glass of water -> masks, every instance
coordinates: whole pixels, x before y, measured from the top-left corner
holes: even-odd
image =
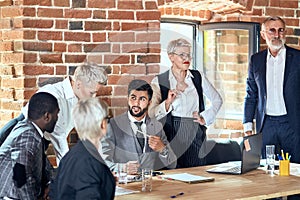
[[[267,170],[269,174],[274,175],[275,165],[275,145],[266,145],[266,160]]]
[[[121,184],[127,184],[127,164],[125,163],[118,163],[118,173],[117,171],[118,177],[118,183]]]
[[[146,169],[142,169],[142,191],[145,192],[151,192],[152,190],[152,176],[153,170],[148,168],[144,168]]]

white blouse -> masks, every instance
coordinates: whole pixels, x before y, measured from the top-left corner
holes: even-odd
[[[190,71],[187,71],[187,74],[185,78],[185,83],[189,85],[184,91],[177,95],[169,110],[167,112],[165,106],[165,101],[161,102],[161,95],[160,88],[158,82],[158,78],[156,77],[153,79],[151,84],[154,92],[151,105],[149,109],[149,115],[159,120],[171,112],[172,116],[183,117],[193,117],[193,111],[199,111],[199,99],[197,91],[192,81],[193,76]],[[210,106],[206,105],[204,110],[199,114],[206,120],[206,125],[210,125],[214,122],[215,118],[223,103],[222,99],[220,95],[214,87],[204,75],[201,71],[203,95],[210,101]],[[169,75],[170,89],[176,89],[177,81],[173,74],[171,70],[169,70]]]

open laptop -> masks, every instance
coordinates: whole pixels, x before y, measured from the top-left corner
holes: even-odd
[[[242,157],[241,161],[237,161],[224,163],[219,164],[214,167],[207,170],[207,172],[215,173],[232,174],[242,174],[258,168],[260,165],[261,152],[262,144],[262,133],[252,135],[243,137],[243,144],[241,149],[242,151]]]

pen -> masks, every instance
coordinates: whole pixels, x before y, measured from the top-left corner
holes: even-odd
[[[289,157],[288,151],[286,154],[286,158],[285,156],[286,160],[290,160],[288,159]]]
[[[284,153],[282,149],[281,151],[281,155],[283,160],[285,160]]]
[[[140,133],[141,133],[146,136],[149,137],[151,136],[147,134],[146,133],[139,130],[136,131]]]
[[[292,155],[289,155],[288,160],[290,160],[291,156]]]
[[[170,196],[170,198],[175,198],[184,194],[184,192],[181,192],[175,195]]]
[[[174,180],[172,178],[168,178],[161,175],[157,176],[157,178],[164,180]]]

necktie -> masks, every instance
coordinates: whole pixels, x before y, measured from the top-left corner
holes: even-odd
[[[144,142],[145,144],[144,137],[144,136],[142,132],[141,125],[144,123],[142,122],[134,122],[138,129],[137,133],[136,134],[138,141],[142,149],[144,148]]]
[[[43,197],[47,183],[46,166],[46,161],[47,157],[45,153],[45,142],[46,140],[43,136],[42,141],[42,167],[41,188],[41,192],[40,196]]]

